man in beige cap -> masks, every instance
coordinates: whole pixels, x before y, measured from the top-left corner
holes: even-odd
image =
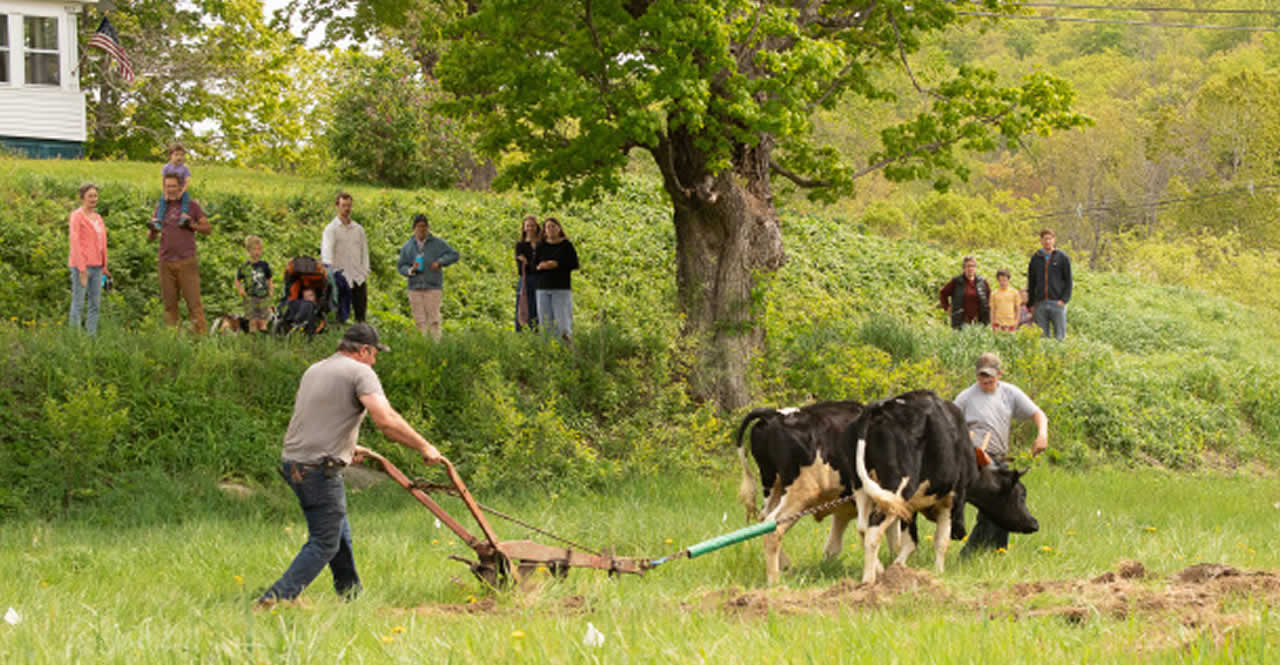
[[[986,451],[996,464],[1002,464],[1009,451],[1009,438],[1011,423],[1014,418],[1033,421],[1039,430],[1031,454],[1038,455],[1048,446],[1048,420],[1044,412],[1018,387],[1000,380],[1003,375],[1000,358],[995,353],[984,353],[978,359],[976,364],[977,382],[958,395],[953,402],[962,409],[975,446],[987,442]],[[992,549],[1007,548],[1009,533],[992,522],[980,512],[961,556],[967,556],[980,549]]]
[[[298,497],[308,526],[308,539],[285,573],[257,600],[257,608],[268,608],[280,601],[294,600],[327,565],[332,570],[336,592],[350,599],[361,590],[354,562],[342,470],[351,463],[358,462],[371,451],[356,444],[360,425],[366,411],[384,436],[419,452],[427,464],[437,464],[444,460],[437,449],[413,429],[389,404],[373,367],[379,353],[389,351],[371,325],[359,323],[348,328],[333,355],[310,366],[303,375],[295,399],[292,417],[284,438],[281,473]]]

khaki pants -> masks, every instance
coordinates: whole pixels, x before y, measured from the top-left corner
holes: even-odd
[[[179,293],[185,301],[194,332],[198,334],[205,334],[207,326],[200,295],[200,279],[198,257],[174,261],[158,261],[161,299],[164,307],[165,324],[176,327],[180,321],[178,301]]]
[[[430,334],[434,340],[438,341],[441,336],[441,313],[442,289],[429,289],[425,290],[409,289],[408,293],[412,314],[418,329],[424,334]]]

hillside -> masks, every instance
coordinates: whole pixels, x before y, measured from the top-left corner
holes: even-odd
[[[370,234],[373,263],[370,312],[397,349],[377,366],[393,403],[462,466],[473,485],[601,486],[624,474],[725,467],[734,414],[724,416],[689,400],[681,385],[688,364],[674,307],[673,236],[666,206],[656,187],[635,179],[620,193],[595,204],[545,212],[524,196],[354,188],[356,217]],[[782,208],[789,264],[762,287],[760,315],[768,338],[755,370],[756,405],[781,405],[828,398],[872,399],[922,386],[950,396],[970,382],[974,357],[988,349],[1003,354],[1008,379],[1027,390],[1051,417],[1050,463],[1070,466],[1151,464],[1184,468],[1280,462],[1280,367],[1269,352],[1280,327],[1276,312],[1240,304],[1227,297],[1079,266],[1066,344],[1044,342],[1035,334],[999,335],[976,329],[953,334],[935,304],[937,287],[958,271],[961,250],[876,235],[846,219]],[[0,165],[0,313],[0,340],[8,350],[0,385],[7,408],[0,417],[0,508],[43,510],[102,491],[127,487],[137,472],[268,478],[300,370],[332,348],[333,337],[315,342],[175,336],[162,329],[152,247],[145,244],[142,225],[158,189],[155,164],[3,161]],[[236,307],[231,284],[246,233],[261,234],[276,269],[293,253],[315,251],[338,184],[196,165],[197,195],[212,215],[216,232],[200,243],[206,308],[215,315]],[[558,215],[581,252],[583,267],[575,281],[576,344],[572,350],[510,331],[513,293],[510,247],[525,211]],[[101,184],[117,290],[107,298],[101,336],[92,342],[61,331],[67,299],[65,220],[81,180]],[[401,280],[391,264],[416,211],[430,216],[433,230],[459,250],[463,261],[446,273],[444,343],[431,345],[412,332]],[[1024,270],[1024,251],[979,250],[981,273],[991,276],[1000,265]],[[383,449],[391,445],[366,431],[366,443]]]

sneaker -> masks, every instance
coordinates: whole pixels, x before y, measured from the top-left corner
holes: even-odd
[[[154,231],[160,231],[162,227],[161,222],[157,219],[152,219],[147,224],[148,228]]]

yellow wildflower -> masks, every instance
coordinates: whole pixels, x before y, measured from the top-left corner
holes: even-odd
[[[235,575],[233,578],[236,584],[238,585],[242,585],[244,581],[243,577],[239,575]]]
[[[1004,555],[1002,554],[1007,554],[1007,549],[1003,547],[996,549],[996,553],[999,554]]]
[[[401,625],[393,627],[392,632],[397,634],[406,632],[406,628]]]
[[[667,538],[663,541],[665,545],[670,545],[674,543],[674,540],[671,538]]]
[[[524,632],[519,630],[512,631],[512,638],[517,640],[522,639],[526,636]]]
[[[384,643],[389,643],[393,642],[395,638],[392,636],[388,635],[381,638]]]
[[[1148,532],[1154,532],[1158,529],[1154,526],[1149,525],[1144,527],[1144,530]]]
[[[1053,548],[1049,546],[1041,546],[1040,551],[1046,553],[1051,553],[1053,552]]]

